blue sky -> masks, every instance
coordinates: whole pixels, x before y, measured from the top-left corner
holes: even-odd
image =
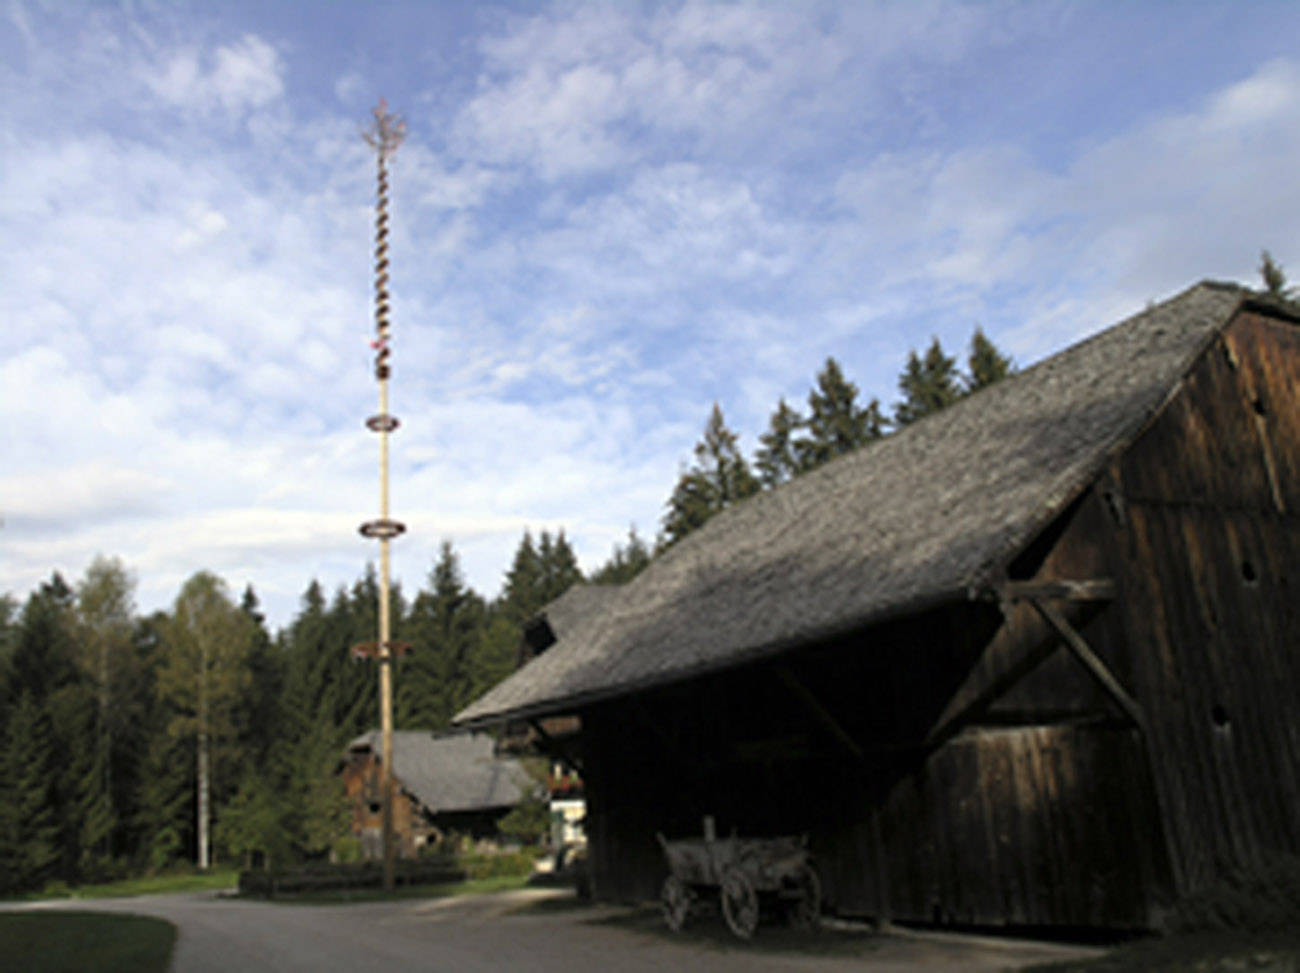
[[[393,441],[393,511],[411,530],[394,548],[395,572],[409,592],[424,581],[443,538],[455,543],[471,585],[494,596],[523,529],[566,529],[586,568],[600,564],[633,523],[648,538],[715,399],[749,451],[780,396],[799,403],[830,354],[865,394],[891,404],[905,353],[936,336],[958,352],[977,324],[1024,365],[1206,277],[1253,282],[1262,246],[1300,277],[1300,4],[1180,2],[353,3],[7,2],[0,9],[0,590],[22,598],[55,568],[75,580],[97,552],[121,557],[137,576],[140,609],[165,607],[194,570],[216,570],[237,590],[253,582],[277,625],[288,621],[307,582],[351,583],[375,553],[355,527],[377,511],[376,439],[361,426],[376,404],[369,358],[373,161],[358,133],[380,95],[407,118],[410,132],[393,165],[393,410],[404,422]]]

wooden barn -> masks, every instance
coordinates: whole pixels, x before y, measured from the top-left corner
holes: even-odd
[[[746,837],[807,832],[828,903],[840,914],[971,925],[1152,928],[1178,896],[1204,887],[1230,868],[1300,850],[1300,325],[1295,310],[1236,287],[1205,282],[902,431],[722,513],[661,557],[584,622],[458,716],[467,727],[577,713],[583,729],[571,756],[584,766],[593,885],[600,898],[652,899],[666,872],[654,834],[698,835],[702,814]]]
[[[536,787],[518,760],[496,755],[494,738],[484,733],[437,734],[427,731],[395,731],[393,735],[393,772],[397,797],[394,807],[393,824],[399,857],[414,858],[422,847],[452,833],[477,839],[496,837],[496,823]],[[382,858],[381,755],[381,731],[372,730],[353,739],[345,752],[342,775],[351,810],[351,832],[360,842],[365,859]]]

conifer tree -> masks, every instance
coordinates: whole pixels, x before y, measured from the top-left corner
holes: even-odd
[[[759,437],[760,446],[755,455],[755,467],[759,479],[764,487],[772,488],[791,478],[801,470],[796,454],[794,436],[805,422],[798,411],[788,405],[783,396],[770,419],[768,430]]]
[[[1266,249],[1261,251],[1261,263],[1258,269],[1264,286],[1264,292],[1269,296],[1285,300],[1293,300],[1295,296],[1295,289],[1288,286],[1287,278],[1281,265],[1276,262],[1269,251]]]
[[[720,405],[714,403],[701,441],[695,446],[695,465],[681,474],[679,481],[668,501],[663,523],[665,546],[674,543],[700,526],[718,512],[758,492],[762,486],[752,473],[738,446],[738,437],[726,425]]]
[[[10,713],[0,760],[4,763],[2,775],[6,790],[3,802],[9,805],[0,822],[7,833],[0,835],[0,855],[3,859],[5,877],[0,882],[15,890],[37,888],[54,875],[60,856],[60,828],[55,808],[56,794],[54,783],[57,774],[51,742],[53,727],[46,711],[31,691],[23,691]]]
[[[562,595],[573,585],[584,580],[576,557],[562,527],[553,539],[544,529],[540,537],[538,552],[538,560],[540,571],[539,609]]]
[[[968,369],[965,385],[966,393],[977,391],[1013,374],[1015,370],[1012,360],[1001,352],[996,346],[984,333],[980,327],[976,326],[972,337],[968,359]]]
[[[914,349],[910,351],[905,368],[899,379],[899,388],[904,398],[894,406],[894,422],[900,427],[948,407],[960,398],[961,388],[955,360],[944,353],[940,341],[936,336],[922,358]]]
[[[507,618],[515,625],[521,625],[541,607],[542,567],[537,549],[534,544],[530,531],[526,529],[516,550],[511,566],[506,575],[503,594],[503,607]]]
[[[809,396],[809,413],[804,425],[808,434],[795,441],[794,447],[800,472],[805,472],[881,436],[884,430],[878,402],[874,399],[864,408],[857,406],[858,388],[845,378],[837,361],[833,358],[828,358]]]
[[[591,582],[602,584],[621,584],[631,580],[650,563],[651,557],[650,549],[638,534],[633,525],[624,544],[615,544],[611,558],[591,575]]]
[[[449,725],[452,716],[472,698],[476,684],[476,653],[484,621],[485,606],[479,596],[465,586],[457,554],[449,541],[443,541],[439,558],[430,574],[429,589],[420,592],[413,603],[409,631],[414,650],[403,666],[397,696],[397,723],[404,729],[442,729]]]

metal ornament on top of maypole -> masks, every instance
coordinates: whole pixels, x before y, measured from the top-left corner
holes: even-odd
[[[375,313],[376,335],[370,344],[375,353],[374,367],[379,391],[379,412],[365,421],[366,427],[379,435],[380,517],[361,524],[360,534],[379,541],[381,562],[378,613],[378,641],[358,644],[352,648],[353,655],[375,657],[380,663],[380,709],[382,742],[381,795],[383,831],[384,887],[391,892],[395,886],[395,850],[393,836],[393,794],[392,657],[409,650],[409,645],[392,641],[389,610],[390,542],[405,532],[405,525],[389,516],[389,434],[398,428],[400,422],[388,412],[388,382],[390,375],[390,324],[388,236],[388,162],[405,137],[405,122],[397,115],[389,111],[383,99],[373,111],[374,123],[361,133],[369,145],[376,150],[378,165],[375,266]]]

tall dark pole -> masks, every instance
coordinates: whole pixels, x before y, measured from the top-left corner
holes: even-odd
[[[374,122],[362,135],[376,151],[378,166],[375,266],[375,313],[376,335],[372,343],[375,353],[374,365],[379,395],[379,412],[366,420],[366,427],[379,434],[380,517],[362,524],[360,530],[365,537],[379,539],[381,564],[378,612],[378,641],[374,648],[380,665],[380,700],[382,744],[381,789],[385,890],[393,891],[395,884],[395,851],[393,833],[393,797],[392,660],[396,646],[391,641],[389,603],[390,541],[405,532],[405,525],[389,517],[389,434],[399,426],[398,419],[388,413],[388,382],[390,374],[388,269],[388,161],[401,143],[405,134],[405,121],[389,111],[383,99],[373,111]]]

